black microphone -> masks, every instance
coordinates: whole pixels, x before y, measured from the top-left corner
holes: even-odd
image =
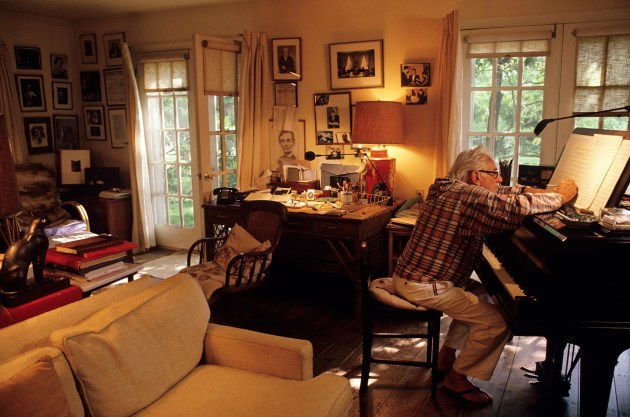
[[[322,155],[318,155],[311,151],[307,151],[306,153],[305,151],[305,157],[304,155],[305,160],[310,161],[314,161],[317,156],[321,156]]]

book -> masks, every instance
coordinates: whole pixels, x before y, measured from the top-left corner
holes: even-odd
[[[120,259],[126,257],[126,251],[118,251],[110,254],[106,254],[102,256],[88,259],[82,256],[59,252],[51,248],[47,250],[46,259],[46,264],[53,268],[56,266],[63,266],[71,269],[75,272],[97,265],[103,265],[104,263],[113,259]]]
[[[115,254],[105,256],[105,257],[94,260],[87,261],[88,264],[95,263],[92,265],[90,265],[79,268],[76,268],[72,266],[52,262],[47,256],[46,265],[48,268],[60,270],[78,274],[83,275],[89,272],[94,270],[126,259],[126,252],[122,252]]]
[[[245,201],[264,200],[268,200],[280,202],[288,202],[291,198],[291,188],[277,187],[272,193],[271,190],[265,190],[252,192],[245,197]]]
[[[89,281],[107,274],[127,268],[125,264],[122,260],[118,261],[118,262],[98,268],[83,274],[81,274],[85,279]]]
[[[123,243],[113,246],[84,253],[81,255],[83,258],[92,259],[97,258],[114,253],[133,250],[139,246],[136,243],[127,241],[123,241]]]
[[[98,235],[100,236],[95,236],[63,243],[56,244],[56,250],[60,252],[72,254],[82,255],[89,252],[122,244],[124,240],[119,238],[107,235]]]

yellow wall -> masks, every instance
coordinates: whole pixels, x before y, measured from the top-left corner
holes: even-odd
[[[194,33],[220,37],[233,37],[244,31],[266,31],[268,38],[297,37],[302,38],[302,81],[298,82],[299,102],[299,118],[306,120],[306,149],[323,153],[323,147],[316,146],[312,104],[314,93],[329,92],[328,45],[332,43],[384,39],[384,58],[385,88],[351,90],[352,102],[380,99],[404,101],[404,91],[399,82],[400,63],[428,62],[435,68],[440,47],[443,16],[459,8],[461,28],[466,28],[621,19],[630,17],[627,0],[553,0],[531,0],[524,2],[508,2],[504,0],[416,0],[412,2],[397,0],[260,0],[249,2],[148,14],[111,17],[70,23],[10,13],[0,13],[0,40],[13,44],[42,47],[43,73],[49,74],[49,53],[67,53],[77,68],[70,73],[74,89],[74,111],[65,113],[82,114],[82,105],[79,94],[78,71],[104,68],[102,34],[125,31],[127,41],[134,50],[163,49],[190,44]],[[405,145],[389,147],[390,156],[397,158],[396,198],[409,198],[417,189],[426,190],[433,180],[431,146],[434,140],[434,126],[439,96],[434,87],[429,87],[427,106],[404,106]],[[93,166],[121,165],[123,173],[128,171],[127,149],[112,149],[109,142],[83,142],[93,150]],[[78,61],[78,35],[95,32],[99,49],[99,65],[81,65]],[[52,114],[52,104],[48,96],[48,114]],[[50,81],[46,79],[47,96],[50,91]],[[343,161],[350,163],[352,157]]]

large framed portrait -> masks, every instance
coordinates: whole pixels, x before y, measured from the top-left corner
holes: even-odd
[[[40,75],[20,75],[15,75],[17,88],[20,100],[20,107],[22,112],[29,112],[46,111],[46,103],[43,86],[43,77]]]
[[[431,85],[430,67],[430,63],[420,63],[418,64],[401,64],[401,87],[426,87]]]
[[[350,137],[352,129],[351,100],[351,92],[339,92],[337,93],[318,93],[314,94],[314,107],[315,119],[316,141],[316,145],[329,145],[335,143],[345,143],[350,144]]]
[[[82,64],[95,64],[98,62],[96,40],[96,34],[84,34],[79,37],[80,44],[80,48],[81,60]]]
[[[293,160],[303,160],[305,152],[305,121],[301,119],[295,124],[295,131],[281,130],[274,130],[274,125],[273,120],[270,120],[269,128],[270,132],[269,136],[271,141],[270,148],[270,155],[272,164],[276,163],[280,168],[283,162],[290,162]]]
[[[16,46],[14,48],[15,52],[16,64],[16,69],[35,69],[39,70],[42,69],[41,56],[40,48],[36,47]]]
[[[86,133],[86,140],[107,140],[106,134],[105,123],[104,106],[84,106],[84,113]]]
[[[53,143],[51,133],[50,117],[28,117],[24,119],[25,136],[28,152],[30,155],[52,153],[53,151]]]
[[[78,116],[74,115],[53,115],[53,120],[55,143],[55,150],[76,150],[80,148],[79,135],[79,127]]]
[[[275,38],[271,40],[272,44],[273,75],[273,79],[277,81],[290,81],[302,79],[301,62],[301,38]]]
[[[335,90],[342,89],[365,88],[384,87],[383,59],[383,39],[367,41],[329,44],[331,89]]]
[[[104,34],[103,36],[106,66],[122,66],[122,45],[125,41],[125,35],[123,31],[118,33]]]
[[[100,73],[99,71],[82,71],[80,73],[81,89],[82,101],[87,102],[101,102],[102,98],[101,88]]]
[[[72,84],[68,82],[57,82],[53,81],[52,83],[53,105],[53,109],[68,110],[72,110],[73,106]]]

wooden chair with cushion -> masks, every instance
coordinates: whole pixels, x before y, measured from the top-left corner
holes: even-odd
[[[280,239],[282,227],[288,217],[288,210],[283,204],[273,201],[259,200],[242,202],[239,211],[240,221],[229,230],[229,235],[225,229],[217,236],[199,239],[189,248],[187,259],[187,267],[179,271],[191,275],[198,280],[210,305],[229,294],[239,293],[257,288],[264,284],[269,274],[272,255]]]
[[[437,366],[439,345],[441,312],[414,305],[406,300],[395,295],[392,278],[373,278],[370,270],[367,243],[363,242],[361,246],[361,257],[360,261],[362,302],[363,342],[362,368],[361,372],[360,395],[364,394],[367,390],[371,367],[372,363],[411,366],[431,369],[431,397],[435,398],[438,380]],[[386,340],[402,339],[411,340],[410,344],[416,346],[420,343],[413,339],[424,339],[426,344],[424,360],[414,358],[407,360],[390,355],[389,357],[374,356],[373,342],[376,338]],[[413,331],[407,332],[400,330],[384,331],[384,326],[388,324],[402,328],[396,325],[404,321],[411,324],[410,328],[417,327],[417,323],[426,323],[426,331]],[[395,351],[400,350],[401,345],[392,345]],[[375,331],[377,320],[379,331]]]

